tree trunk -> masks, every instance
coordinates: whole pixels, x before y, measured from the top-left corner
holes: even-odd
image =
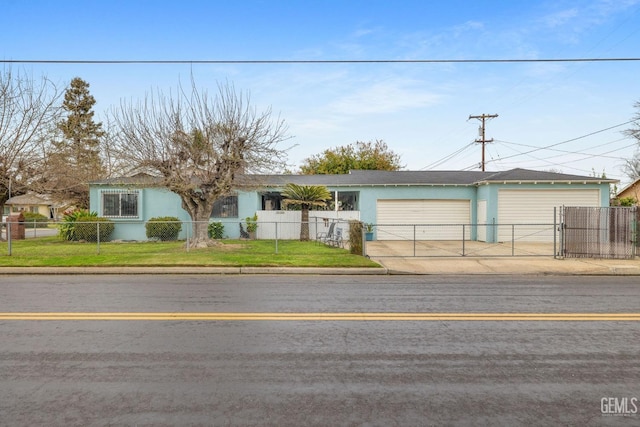
[[[213,207],[213,202],[208,203],[199,199],[197,202],[190,198],[186,201],[183,197],[183,207],[190,215],[192,222],[192,230],[187,243],[189,248],[207,247],[210,240],[208,233],[208,223]]]
[[[303,205],[301,211],[301,227],[300,240],[303,241],[309,241],[309,209],[307,206]]]

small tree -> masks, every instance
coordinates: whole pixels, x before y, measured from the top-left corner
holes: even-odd
[[[128,160],[132,166],[155,172],[161,177],[161,184],[180,197],[184,208],[193,220],[193,238],[190,242],[191,247],[206,246],[208,239],[208,223],[215,200],[230,193],[237,175],[246,172],[271,170],[284,164],[285,151],[278,148],[278,144],[289,138],[283,120],[272,121],[270,109],[260,114],[249,106],[249,97],[236,92],[232,85],[219,85],[219,93],[215,99],[210,99],[206,92],[199,92],[192,81],[191,94],[180,87],[176,96],[166,96],[161,93],[135,105],[123,103],[120,109],[114,112],[114,124],[119,128],[118,139],[120,155]]]
[[[329,190],[324,186],[302,186],[291,183],[286,185],[282,194],[283,198],[282,202],[285,207],[292,205],[301,207],[301,226],[300,241],[309,241],[309,209],[312,207],[325,207],[328,201],[331,197]]]
[[[321,154],[312,156],[306,159],[300,169],[302,174],[347,174],[351,170],[382,170],[393,171],[401,169],[400,156],[392,151],[381,139],[374,142],[358,142],[349,145],[326,150]]]

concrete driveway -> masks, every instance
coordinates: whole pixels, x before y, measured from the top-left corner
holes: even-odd
[[[463,243],[459,241],[435,241],[419,242],[395,241],[374,241],[366,243],[366,253],[370,258],[384,266],[390,273],[403,274],[515,274],[594,275],[640,275],[640,259],[621,260],[615,259],[568,259],[554,258],[554,244],[550,243],[488,243],[471,241]]]

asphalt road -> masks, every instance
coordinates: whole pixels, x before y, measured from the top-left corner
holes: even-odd
[[[640,425],[640,344],[640,284],[637,277],[395,276],[144,276],[0,276],[0,426],[55,425],[272,425],[276,426],[398,425]],[[397,320],[396,313],[449,314],[447,320],[426,317],[421,320]],[[613,320],[601,314],[635,313],[637,320]],[[315,316],[311,319],[301,320],[274,317],[285,313]],[[566,315],[558,320],[548,320],[538,312]],[[565,316],[578,313],[585,319],[578,321]],[[527,320],[513,320],[513,314],[528,316]],[[338,313],[345,318],[335,320],[330,313]],[[61,320],[75,312],[77,319]],[[370,320],[381,313],[389,318]],[[492,312],[492,320],[481,317]]]

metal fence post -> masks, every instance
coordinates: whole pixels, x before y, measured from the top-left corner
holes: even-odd
[[[557,257],[557,223],[556,225],[557,217],[557,208],[558,207],[554,206],[554,221],[553,244],[553,256],[555,260]]]
[[[100,223],[98,222],[96,222],[97,226],[97,253],[99,256],[100,252]]]
[[[512,240],[512,256],[516,255],[515,254],[515,224],[512,224]]]
[[[416,254],[416,226],[414,223],[413,228],[413,255],[415,258]]]
[[[462,256],[465,256],[465,224],[462,224]]]
[[[278,222],[275,222],[275,253],[278,254]]]
[[[193,221],[189,222],[186,223],[188,224],[186,228],[186,252],[189,252],[190,240],[190,230],[193,226]]]
[[[8,255],[11,256],[12,254],[12,247],[11,232],[10,228],[12,223],[7,221],[5,224],[6,228],[7,235],[8,249]]]

